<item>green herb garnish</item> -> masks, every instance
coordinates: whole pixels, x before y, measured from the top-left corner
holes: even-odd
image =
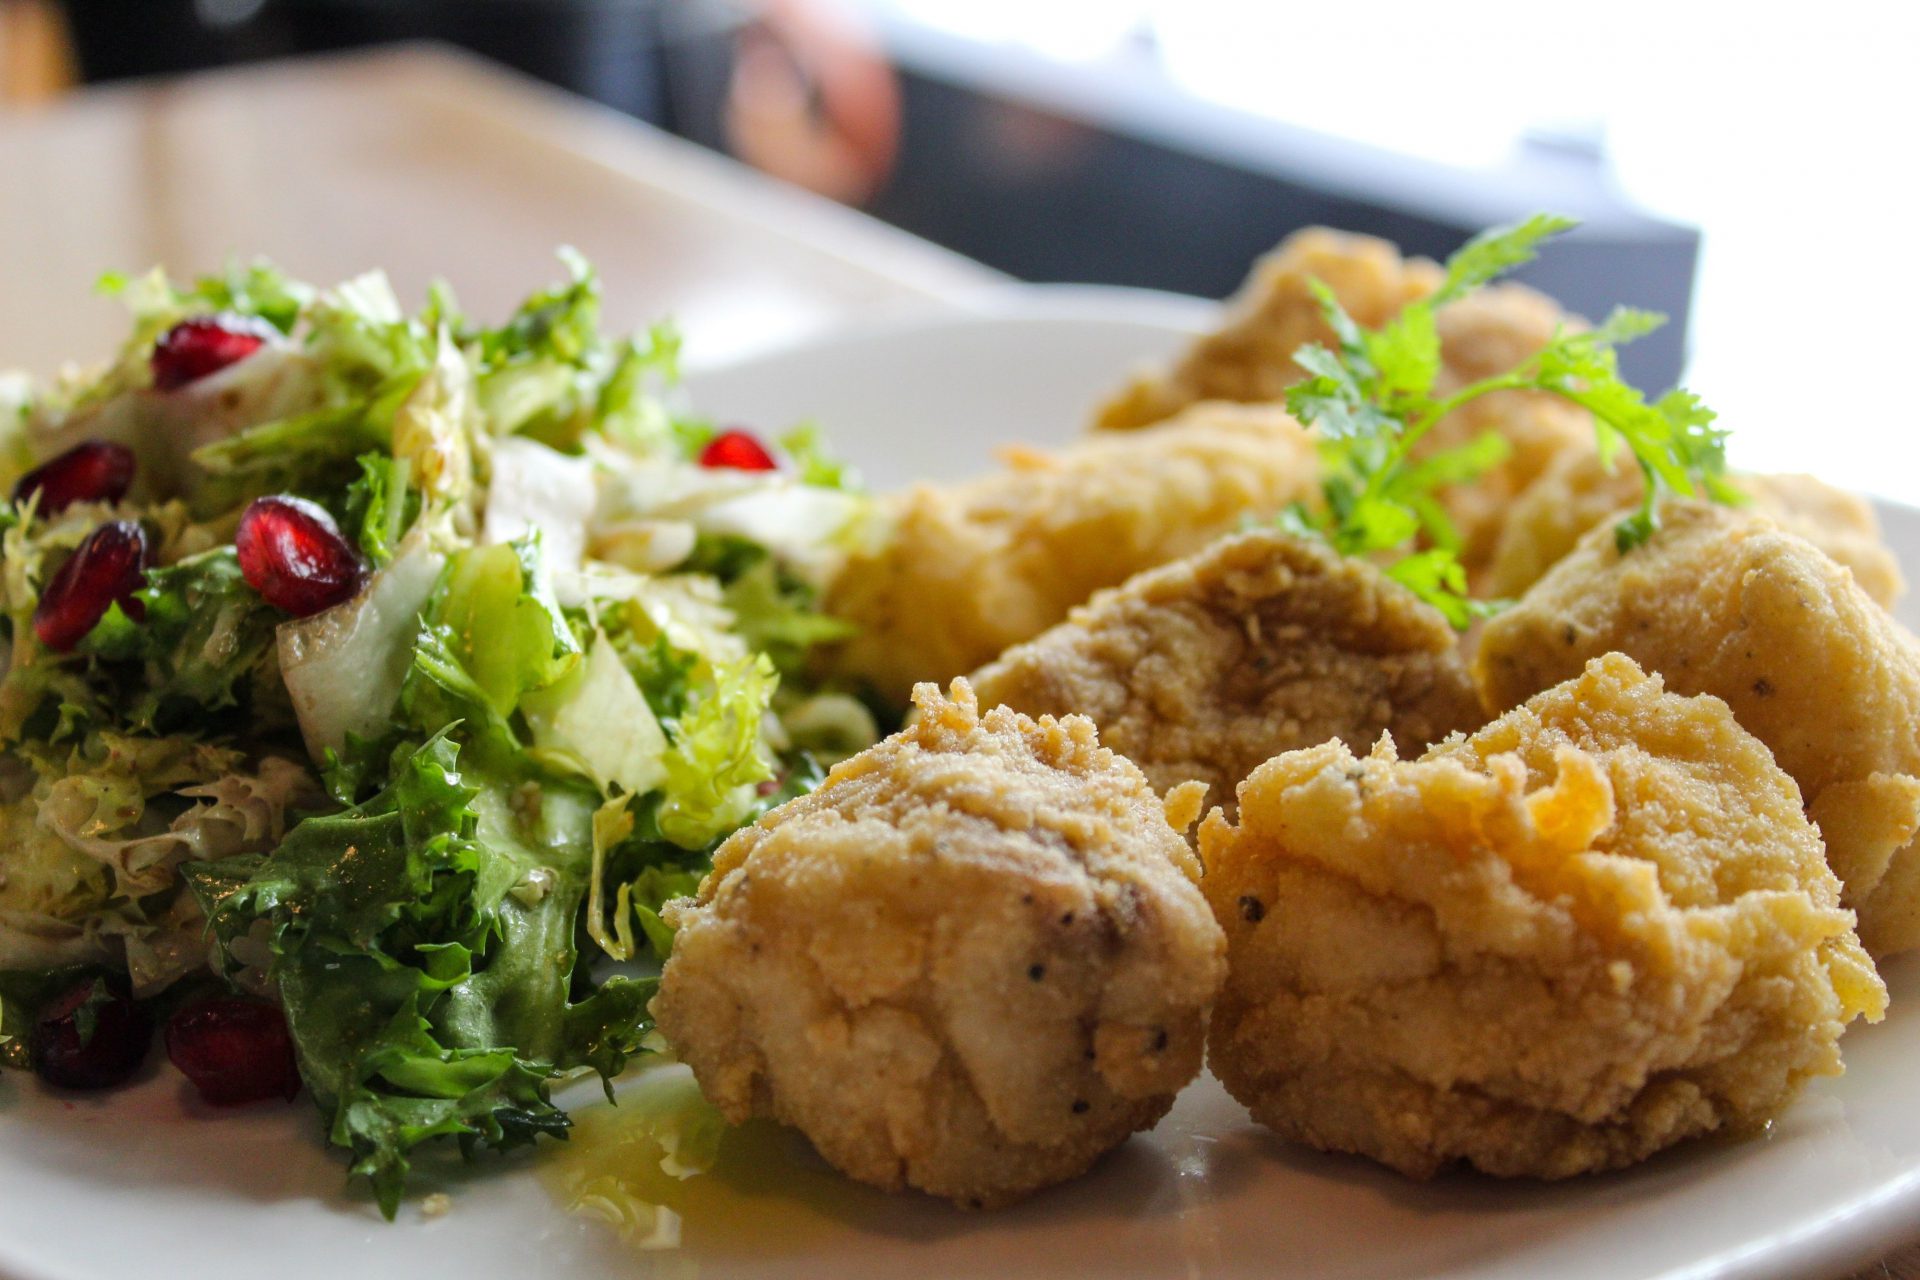
[[[1624,446],[1647,478],[1642,503],[1614,529],[1623,552],[1646,541],[1657,526],[1656,501],[1665,492],[1737,503],[1741,497],[1725,478],[1724,430],[1712,426],[1715,415],[1694,394],[1678,388],[1652,403],[1620,377],[1615,349],[1664,325],[1659,313],[1621,307],[1594,329],[1559,331],[1542,350],[1508,373],[1486,378],[1441,397],[1433,391],[1442,367],[1436,311],[1533,259],[1543,242],[1576,226],[1572,218],[1539,213],[1519,224],[1482,232],[1449,258],[1441,287],[1374,331],[1359,327],[1324,283],[1312,282],[1337,345],[1307,344],[1293,358],[1310,376],[1288,392],[1288,409],[1321,435],[1323,509],[1297,507],[1286,516],[1287,527],[1323,537],[1344,554],[1365,556],[1407,548],[1420,538],[1429,545],[1398,560],[1387,571],[1462,628],[1497,605],[1467,598],[1458,534],[1435,495],[1442,487],[1474,478],[1505,458],[1507,443],[1492,433],[1458,447],[1416,459],[1412,450],[1440,418],[1493,391],[1528,390],[1552,393],[1593,413],[1601,456],[1610,463]]]

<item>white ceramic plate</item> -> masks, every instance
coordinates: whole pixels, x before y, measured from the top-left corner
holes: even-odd
[[[1215,304],[1152,291],[1073,286],[1006,286],[971,294],[972,315],[915,308],[719,369],[691,371],[686,381],[693,406],[716,420],[778,433],[802,420],[816,420],[838,452],[857,462],[868,485],[878,492],[978,472],[992,465],[994,449],[1017,443],[1057,443],[1082,429],[1094,400],[1132,370],[1165,356],[1215,316]]]
[[[201,1109],[172,1071],[156,1067],[139,1086],[101,1099],[58,1098],[11,1074],[0,1082],[0,1274],[16,1280],[119,1280],[146,1274],[228,1280],[458,1276],[465,1280],[585,1277],[879,1277],[1162,1276],[1611,1280],[1659,1277],[1835,1277],[1911,1236],[1920,1217],[1920,1105],[1911,1083],[1920,1053],[1920,956],[1889,966],[1894,1015],[1846,1037],[1847,1076],[1815,1085],[1764,1138],[1685,1147],[1628,1172],[1546,1187],[1458,1175],[1416,1185],[1357,1160],[1319,1156],[1271,1140],[1209,1079],[1192,1086],[1157,1131],[1135,1139],[1084,1178],[1001,1214],[964,1214],[919,1198],[886,1196],[842,1183],[789,1143],[761,1161],[722,1165],[687,1209],[678,1249],[635,1249],[599,1224],[562,1214],[546,1189],[559,1146],[444,1174],[452,1210],[428,1220],[415,1199],[389,1227],[326,1150],[307,1103],[222,1114]],[[996,442],[1057,440],[1078,429],[1089,403],[1133,365],[1168,351],[1201,313],[1138,295],[1041,291],[958,318],[902,321],[695,378],[696,396],[719,416],[772,427],[816,415],[880,483],[979,468]],[[1920,564],[1920,511],[1887,508],[1889,537],[1909,565]],[[594,1090],[575,1087],[563,1098],[590,1107]]]

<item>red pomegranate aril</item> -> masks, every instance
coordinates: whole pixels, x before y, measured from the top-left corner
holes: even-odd
[[[240,998],[209,998],[186,1005],[171,1017],[164,1036],[169,1059],[190,1080],[205,1101],[215,1106],[236,1106],[274,1098],[291,1099],[299,1092],[300,1081],[289,1031],[282,1011],[272,1004]]]
[[[328,512],[308,500],[284,495],[258,498],[243,513],[234,540],[243,577],[269,604],[297,617],[305,617],[351,599],[362,586],[364,567]]]
[[[146,609],[134,594],[144,586],[149,549],[147,535],[138,521],[117,521],[100,526],[68,557],[42,591],[33,616],[34,633],[42,645],[56,652],[67,653],[79,644],[116,602],[130,618],[143,621]]]
[[[131,488],[136,468],[135,456],[126,446],[104,441],[86,441],[60,454],[24,475],[13,489],[12,502],[22,504],[37,491],[40,496],[38,510],[41,517],[56,515],[77,502],[119,502]]]
[[[231,316],[205,316],[186,319],[173,326],[156,343],[149,361],[154,388],[163,391],[175,390],[232,365],[260,350],[270,334],[259,322]]]
[[[736,428],[720,432],[707,442],[698,456],[698,464],[704,468],[752,471],[773,471],[778,469],[779,463],[769,449],[754,435],[746,430]]]
[[[67,1089],[90,1090],[109,1088],[127,1080],[143,1063],[152,1038],[153,1026],[150,1010],[132,1000],[122,980],[93,977],[77,984],[40,1010],[29,1037],[29,1055],[34,1071],[50,1084]]]

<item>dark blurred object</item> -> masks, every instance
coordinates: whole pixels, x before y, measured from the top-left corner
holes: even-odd
[[[105,81],[406,40],[435,39],[450,42],[653,123],[670,124],[661,53],[662,11],[677,0],[63,0],[81,73],[87,81]]]
[[[1699,233],[1642,212],[1612,185],[1602,140],[1570,134],[1530,138],[1503,170],[1476,173],[1380,150],[1201,101],[1165,81],[1147,48],[1108,66],[1058,63],[1025,48],[968,39],[846,0],[65,0],[83,75],[93,81],[398,40],[436,38],[461,45],[835,197],[1025,280],[1128,284],[1219,298],[1234,289],[1255,258],[1293,230],[1316,223],[1383,236],[1413,253],[1442,258],[1475,231],[1544,209],[1578,215],[1583,227],[1518,275],[1590,318],[1623,303],[1667,312],[1671,325],[1622,351],[1623,371],[1649,390],[1672,386],[1683,368]],[[1432,88],[1405,85],[1409,101]]]
[[[1584,225],[1517,276],[1594,319],[1622,303],[1666,312],[1670,326],[1622,350],[1622,370],[1640,386],[1663,391],[1680,378],[1700,239],[1697,230],[1658,219],[1636,208],[1612,183],[1600,140],[1573,134],[1530,137],[1504,169],[1485,174],[1402,156],[1195,100],[1154,77],[1149,68],[1059,66],[1026,51],[991,46],[897,22],[886,31],[905,89],[904,143],[895,177],[869,209],[890,222],[1027,280],[1113,282],[1220,298],[1242,281],[1253,259],[1293,230],[1315,223],[1382,236],[1410,253],[1442,258],[1479,230],[1546,210],[1576,215]]]
[[[900,136],[891,177],[863,207],[889,222],[1025,280],[1119,284],[1223,298],[1245,278],[1253,260],[1295,229],[1317,224],[1381,236],[1411,253],[1442,259],[1477,231],[1543,210],[1573,214],[1583,225],[1516,275],[1589,318],[1628,304],[1665,312],[1670,325],[1621,351],[1623,372],[1642,387],[1661,391],[1677,383],[1683,368],[1700,233],[1643,212],[1613,185],[1602,139],[1573,132],[1530,136],[1503,169],[1482,173],[1397,154],[1205,102],[1166,82],[1144,47],[1131,59],[1104,65],[1059,63],[1021,47],[958,36],[889,13],[884,4],[870,11],[898,78],[897,97],[870,102],[874,130]],[[792,38],[780,22],[743,26],[738,43],[754,55],[735,59],[732,91],[675,71],[674,117],[680,133],[781,172],[742,140],[738,107],[742,74],[766,59],[765,42]],[[824,114],[817,96],[788,106],[805,123]],[[796,41],[787,58],[804,70],[813,52]],[[807,7],[830,7],[836,0],[807,0]],[[1407,85],[1408,98],[1432,89]]]

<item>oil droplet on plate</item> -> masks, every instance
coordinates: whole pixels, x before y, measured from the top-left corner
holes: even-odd
[[[630,1248],[655,1252],[682,1250],[701,1258],[790,1255],[851,1231],[885,1213],[895,1198],[851,1182],[829,1168],[800,1136],[769,1121],[755,1121],[719,1132],[709,1168],[693,1172],[706,1162],[662,1116],[673,1107],[671,1094],[694,1087],[685,1067],[652,1068],[620,1090],[621,1105],[598,1103],[573,1109],[574,1126],[567,1142],[550,1146],[540,1168],[540,1177],[559,1208],[605,1224]]]

